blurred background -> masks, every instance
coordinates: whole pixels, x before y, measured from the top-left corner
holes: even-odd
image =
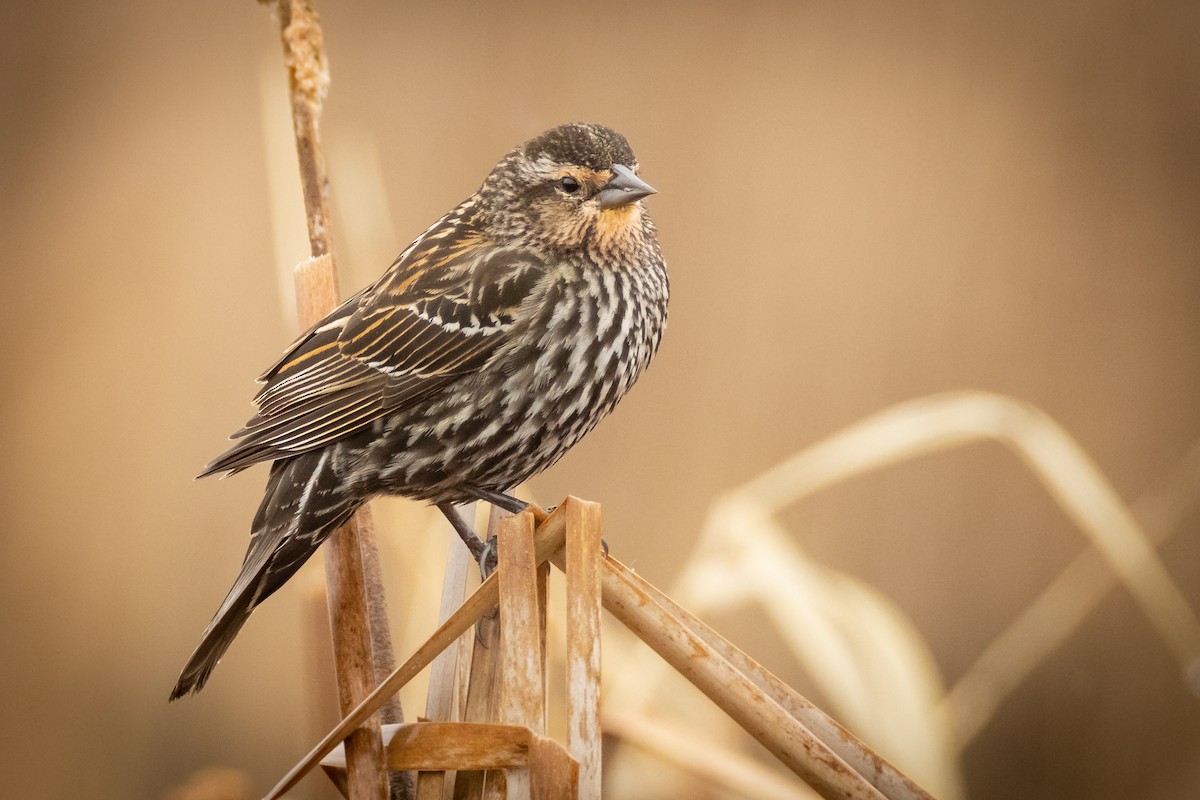
[[[417,233],[471,192],[509,148],[562,121],[601,121],[627,134],[657,195],[648,201],[672,272],[671,325],[656,363],[615,415],[527,491],[547,506],[569,493],[602,502],[611,551],[664,589],[681,581],[716,500],[798,452],[894,404],[950,390],[983,390],[1040,408],[1077,442],[1117,498],[1135,508],[1191,609],[1200,608],[1200,516],[1193,470],[1200,415],[1200,3],[1042,2],[878,5],[771,3],[395,3],[346,0],[320,5],[333,77],[324,123],[343,293],[370,282]],[[201,695],[167,705],[168,690],[238,568],[266,469],[225,481],[191,479],[249,414],[254,379],[296,334],[288,268],[307,254],[275,21],[257,3],[59,2],[5,3],[0,21],[2,314],[0,613],[0,737],[6,797],[163,798],[205,767],[229,768],[230,796],[258,796],[315,742],[323,717],[312,685],[315,569],[259,609]],[[1093,546],[1038,475],[1004,446],[980,439],[839,481],[771,512],[787,546],[872,590],[924,660],[925,692],[953,687],[1056,577]],[[1193,798],[1200,795],[1200,703],[1182,678],[1187,656],[1171,648],[1124,587],[1087,606],[969,733],[943,733],[940,768],[900,764],[953,798]],[[446,536],[426,508],[384,500],[377,519],[399,648],[432,630]],[[743,648],[839,717],[841,697],[801,662],[777,614],[749,602],[702,614]],[[642,754],[627,754],[642,784],[612,776],[612,797],[735,797]],[[772,759],[713,724],[691,725],[772,772]],[[667,723],[713,715],[682,689],[679,703],[649,715]],[[859,733],[888,754],[887,733],[863,729],[899,716],[873,700]],[[635,653],[615,634],[606,658]],[[328,797],[313,779],[296,796]],[[610,684],[605,708],[624,702]]]

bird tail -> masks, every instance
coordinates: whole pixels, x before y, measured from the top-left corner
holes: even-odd
[[[170,697],[174,700],[190,692],[199,691],[256,606],[281,587],[336,529],[350,518],[363,500],[344,490],[331,465],[332,453],[329,447],[273,463],[263,500],[252,525],[251,540],[240,573],[202,636],[201,641],[183,669]]]

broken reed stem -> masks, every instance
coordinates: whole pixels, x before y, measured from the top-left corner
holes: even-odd
[[[614,559],[597,559],[603,605],[822,796],[833,800],[928,800],[928,795],[850,735],[748,658]],[[297,764],[266,797],[275,800],[292,787],[390,695],[395,693],[499,601],[499,574],[493,574],[385,681]],[[578,519],[583,501],[568,497],[550,516],[534,511],[534,563],[549,560],[561,569],[569,557],[564,544],[568,519]],[[814,730],[834,741],[823,740]]]
[[[601,505],[591,502],[580,502],[569,505],[568,532],[565,543],[567,614],[567,651],[566,656],[568,753],[579,763],[579,800],[600,800],[602,785],[600,701],[601,671],[601,597],[600,564],[604,558],[601,541]]]
[[[605,559],[606,569],[611,566],[634,588],[664,611],[677,619],[721,659],[727,662],[765,693],[768,698],[787,712],[889,800],[933,800],[932,796],[828,715],[663,592],[633,571],[623,567],[613,559]]]
[[[502,675],[497,712],[500,723],[527,727],[537,734],[543,734],[545,688],[542,670],[542,654],[537,579],[538,564],[535,557],[533,516],[525,513],[501,519],[498,526],[500,616],[502,620],[499,653]],[[531,793],[531,772],[529,767],[507,770],[504,779],[505,795],[520,799]]]
[[[395,694],[446,648],[455,644],[456,640],[487,612],[498,604],[499,596],[498,576],[493,572],[420,647],[331,731],[296,765],[292,768],[266,796],[266,800],[276,800],[298,783],[300,779],[383,704],[387,698]],[[565,536],[565,509],[574,499],[569,498],[548,517],[541,509],[530,509],[538,526],[535,532],[536,563],[542,563],[553,551],[562,548]]]
[[[435,658],[430,668],[430,678],[425,709],[425,719],[436,722],[457,722],[461,720],[456,702],[455,691],[461,665],[466,663],[462,658],[464,640],[460,639],[458,645],[449,647]],[[438,618],[439,624],[449,618],[464,600],[469,563],[474,564],[467,549],[463,547],[455,534],[446,538],[448,548]],[[415,800],[441,800],[445,796],[447,783],[453,788],[454,776],[441,771],[424,771],[416,775]],[[474,520],[474,503],[466,506],[465,519]],[[463,507],[459,507],[454,513],[463,513]]]
[[[321,29],[310,3],[302,0],[279,0],[278,9],[311,252],[314,258],[298,267],[295,274],[298,313],[302,330],[311,327],[339,303],[339,295],[334,264],[325,167],[320,145],[318,122],[329,79]],[[378,564],[379,557],[369,510],[365,505],[332,538],[324,553],[331,629],[334,644],[339,703],[342,715],[353,709],[377,685],[376,673],[389,673],[393,657]],[[348,786],[350,800],[385,799],[389,794],[384,767],[378,717],[374,717],[347,739]],[[403,720],[397,699],[382,713],[398,722]]]
[[[604,607],[797,775],[827,800],[885,800],[886,796],[865,777],[851,767],[805,726],[645,590],[629,569],[612,558],[606,558],[600,565],[600,578]],[[562,570],[565,566],[565,553],[557,552],[550,556],[550,561]]]
[[[360,538],[371,533],[370,510],[363,506],[345,526],[334,533],[325,549],[325,568],[330,625],[333,642],[339,708],[343,716],[363,699],[376,684],[369,611],[366,596],[365,575]],[[349,796],[353,800],[384,799],[388,797],[383,758],[379,716],[375,715],[346,740]],[[310,316],[329,301],[336,301],[336,291],[331,259],[328,255],[308,260],[296,268],[297,303],[302,325],[306,328],[315,322]]]
[[[285,65],[287,69],[298,159],[312,256],[332,255],[332,239],[327,190],[328,184],[319,134],[319,120],[329,83],[328,65],[323,48],[323,34],[310,0],[277,0]]]

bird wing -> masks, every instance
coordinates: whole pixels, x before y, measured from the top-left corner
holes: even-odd
[[[266,384],[255,398],[258,411],[232,438],[239,442],[208,465],[201,476],[221,472],[236,472],[257,462],[291,456],[324,446],[422,398],[456,378],[480,368],[509,339],[527,301],[547,274],[545,262],[528,251],[494,246],[482,232],[448,215],[408,248],[378,282],[355,295],[305,333],[260,379]]]

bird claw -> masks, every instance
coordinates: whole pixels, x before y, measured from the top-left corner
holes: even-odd
[[[486,580],[496,569],[498,565],[498,553],[497,538],[492,536],[483,542],[477,552],[472,552],[475,556],[480,570],[481,580]]]
[[[487,580],[495,571],[498,565],[498,548],[496,536],[491,536],[485,542],[481,542],[478,552],[473,553],[476,557],[480,570],[481,580]],[[483,647],[488,647],[488,637],[485,633],[484,626],[495,620],[499,612],[499,608],[494,606],[483,614],[483,618],[475,623],[475,637],[478,644]]]

